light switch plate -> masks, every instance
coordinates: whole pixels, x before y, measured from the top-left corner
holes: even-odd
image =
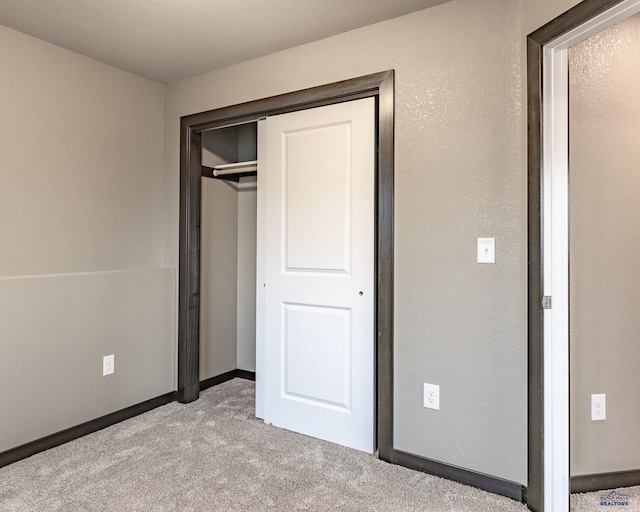
[[[477,262],[484,264],[495,264],[495,238],[477,238]]]

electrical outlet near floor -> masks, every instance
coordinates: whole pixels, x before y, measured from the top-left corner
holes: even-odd
[[[103,357],[103,376],[105,376],[113,374],[115,369],[114,364],[115,366],[115,360],[114,362],[115,357],[114,354],[112,354]]]
[[[606,394],[591,394],[591,421],[601,421],[606,419]]]
[[[440,409],[439,385],[436,385],[424,383],[424,395],[423,399],[424,403],[424,407],[427,408],[438,410]]]

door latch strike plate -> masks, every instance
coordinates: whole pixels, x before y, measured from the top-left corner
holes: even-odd
[[[551,309],[552,307],[552,297],[550,296],[544,296],[542,300],[542,305],[543,309]]]

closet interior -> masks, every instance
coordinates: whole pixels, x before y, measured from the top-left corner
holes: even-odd
[[[257,152],[257,122],[243,124],[209,130],[202,133],[202,179],[200,317],[200,382],[236,370],[256,371],[256,306]]]

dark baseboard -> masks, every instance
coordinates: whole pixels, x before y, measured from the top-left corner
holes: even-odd
[[[451,480],[483,490],[510,498],[519,502],[523,502],[523,498],[526,497],[526,490],[523,485],[495,477],[424,458],[398,450],[393,450],[393,462],[400,465],[416,470]]]
[[[235,369],[213,377],[200,381],[200,392],[211,387],[216,386],[223,383],[236,378],[242,378],[242,379],[255,381],[255,372],[246,371],[246,370]]]
[[[237,378],[241,378],[246,380],[255,381],[256,379],[256,373],[251,371],[243,370],[237,369],[239,370],[236,370],[237,374],[236,376]]]
[[[237,370],[234,370],[200,381],[200,392],[211,387],[216,386],[223,383],[233,379],[236,375]]]
[[[606,490],[640,485],[640,470],[606,473],[571,477],[570,482],[571,493],[579,493]]]
[[[5,466],[57,446],[103,429],[107,427],[131,418],[172,402],[176,400],[176,392],[171,392],[166,394],[126,408],[78,425],[47,436],[0,453],[0,467]]]

